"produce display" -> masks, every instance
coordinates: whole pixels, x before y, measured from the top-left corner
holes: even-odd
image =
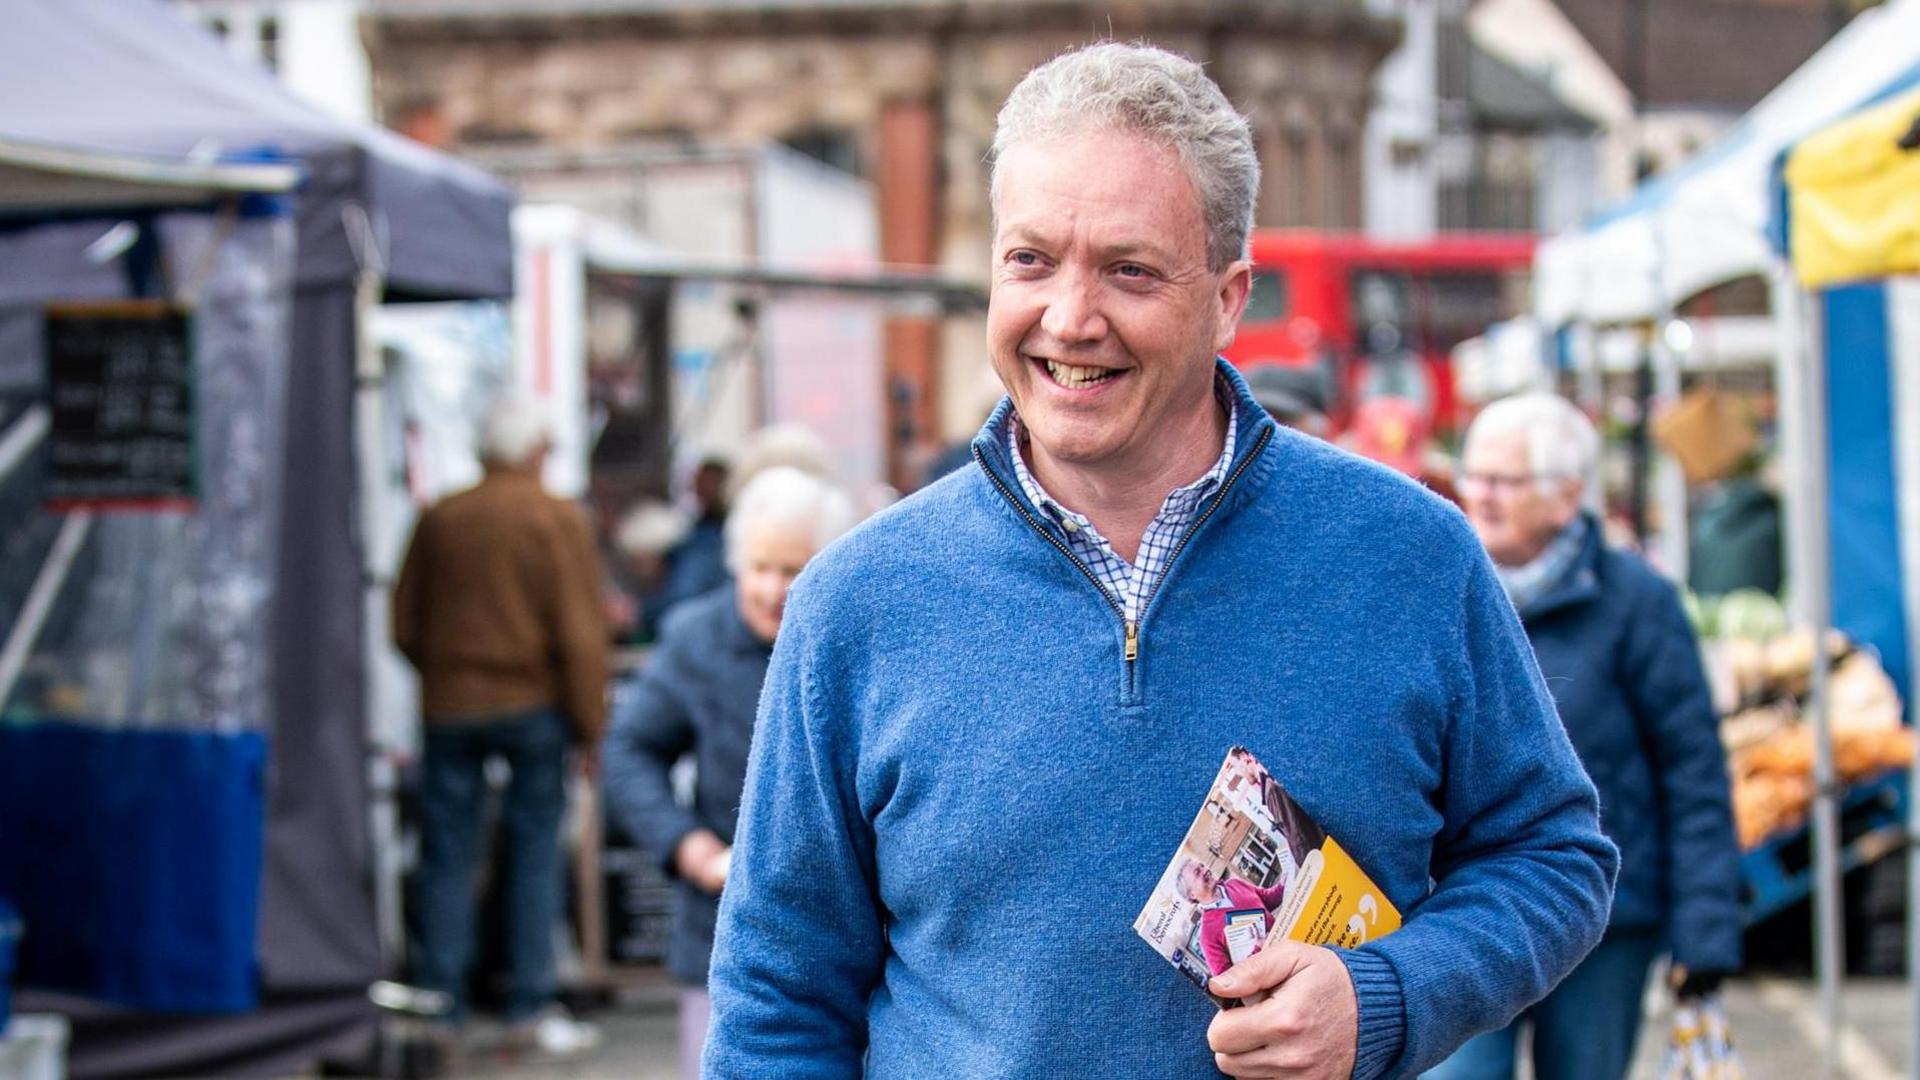
[[[1736,828],[1742,849],[1751,849],[1776,833],[1803,825],[1813,799],[1814,732],[1800,705],[1808,691],[1816,648],[1812,631],[1790,629],[1777,601],[1765,594],[1735,592],[1713,604],[1688,600],[1722,720],[1721,736],[1729,757]],[[1915,747],[1913,732],[1902,724],[1902,705],[1892,682],[1871,651],[1857,648],[1843,635],[1831,630],[1824,644],[1831,663],[1827,694],[1836,770],[1843,782],[1867,779],[1911,764]]]

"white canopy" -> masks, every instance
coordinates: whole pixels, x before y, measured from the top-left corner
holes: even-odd
[[[1601,214],[1585,228],[1543,242],[1536,257],[1536,314],[1551,326],[1577,321],[1613,323],[1658,317],[1678,302],[1715,285],[1767,270],[1772,258],[1767,232],[1771,206],[1771,171],[1777,155],[1807,135],[1855,109],[1920,59],[1920,0],[1893,0],[1859,15],[1700,156],[1645,183],[1627,202]]]
[[[296,166],[281,164],[206,163],[55,146],[0,136],[0,214],[59,212],[87,208],[122,210],[137,207],[204,203],[222,196],[246,193],[279,193],[291,190],[301,176]]]

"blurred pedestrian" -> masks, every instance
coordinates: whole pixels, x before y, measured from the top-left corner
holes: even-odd
[[[1533,393],[1496,401],[1481,412],[1467,432],[1460,485],[1470,522],[1486,547],[1529,636],[1567,732],[1600,793],[1602,827],[1622,853],[1607,935],[1589,957],[1541,1001],[1508,1027],[1477,1037],[1428,1077],[1457,1080],[1512,1077],[1518,1028],[1531,1026],[1534,1075],[1542,1080],[1619,1080],[1631,1065],[1647,974],[1659,953],[1671,952],[1683,996],[1700,996],[1741,962],[1740,883],[1725,757],[1697,647],[1676,590],[1635,556],[1605,546],[1598,521],[1582,510],[1582,499],[1596,472],[1599,437],[1581,412],[1556,394]]]
[[[706,983],[719,894],[725,882],[757,703],[792,581],[815,553],[853,524],[851,500],[823,480],[791,467],[778,466],[759,473],[739,495],[725,534],[734,584],[685,603],[666,620],[659,644],[640,674],[631,702],[616,716],[603,750],[607,803],[619,821],[678,881],[667,967],[681,985],[682,1075],[696,1078],[708,1017]],[[669,777],[675,762],[690,754],[696,765],[692,803],[686,807],[675,802]]]
[[[975,442],[976,462],[914,494],[821,554],[795,587],[768,674],[712,963],[708,1077],[1287,1077],[1321,1080],[1419,1070],[1546,992],[1601,936],[1616,856],[1598,829],[1594,792],[1555,717],[1512,609],[1465,521],[1416,485],[1273,423],[1220,352],[1232,339],[1251,288],[1247,243],[1259,173],[1250,127],[1197,63],[1156,48],[1108,42],[1067,53],[1028,73],[999,112],[989,180],[995,230],[987,334],[992,362],[1008,394]],[[1208,986],[1247,1007],[1218,1010],[1139,940],[1131,925],[1231,745],[1267,760],[1281,786],[1341,842],[1406,919],[1400,929],[1349,950],[1274,941]]]
[[[1732,475],[1703,485],[1695,491],[1688,532],[1689,551],[1688,570],[1690,589],[1702,598],[1721,596],[1740,589],[1755,589],[1778,596],[1784,583],[1783,517],[1780,501],[1762,479],[1762,465],[1757,456],[1741,464]]]
[[[464,1021],[477,906],[476,877],[484,851],[486,762],[502,758],[512,772],[501,811],[508,877],[504,888],[509,988],[504,1014],[513,1040],[556,1054],[587,1049],[597,1041],[597,1031],[566,1016],[556,1003],[553,937],[562,914],[563,882],[560,829],[565,803],[566,755],[571,744],[587,762],[604,722],[608,647],[596,545],[581,509],[544,492],[539,479],[551,438],[543,411],[531,400],[507,397],[486,417],[479,452],[486,472],[477,487],[447,497],[420,516],[394,591],[392,621],[395,644],[420,673],[425,730],[420,787],[422,856],[419,874],[419,932],[413,969],[420,984],[451,995],[454,1025]]]
[[[1270,363],[1245,370],[1244,374],[1254,398],[1279,424],[1318,438],[1327,438],[1330,430],[1329,415],[1331,395],[1325,371],[1321,367]]]
[[[747,437],[734,463],[728,482],[734,497],[761,471],[778,466],[788,466],[829,481],[834,479],[832,450],[817,432],[803,424],[786,422],[760,428]]]
[[[728,577],[723,538],[728,509],[729,466],[723,458],[707,457],[695,468],[688,486],[695,510],[685,535],[665,552],[663,578],[659,589],[647,598],[645,619],[655,631],[672,607],[726,584]]]
[[[670,554],[688,537],[692,526],[685,513],[664,500],[648,498],[636,502],[625,511],[612,538],[614,553],[612,579],[622,605],[618,609],[622,617],[612,620],[616,636],[625,641],[650,642],[655,637],[661,617],[658,607],[667,584]]]
[[[1424,407],[1409,398],[1394,396],[1375,396],[1362,401],[1354,413],[1351,425],[1342,437],[1342,445],[1354,452],[1411,477],[1444,499],[1459,506],[1460,501],[1445,460],[1433,446],[1428,418]]]

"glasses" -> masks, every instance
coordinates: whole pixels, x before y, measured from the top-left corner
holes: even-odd
[[[1565,474],[1555,473],[1534,474],[1530,473],[1508,474],[1480,472],[1464,472],[1458,478],[1458,487],[1463,492],[1513,494],[1544,481],[1568,478]]]

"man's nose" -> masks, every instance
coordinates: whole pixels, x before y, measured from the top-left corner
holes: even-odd
[[[1107,335],[1108,324],[1101,310],[1098,277],[1088,272],[1068,270],[1055,275],[1040,326],[1049,336],[1063,343],[1095,341]]]

